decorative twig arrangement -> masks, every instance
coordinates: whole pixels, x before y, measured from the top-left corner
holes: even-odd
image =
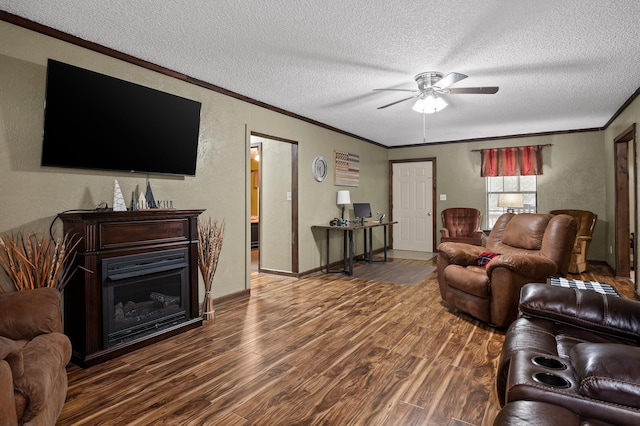
[[[0,264],[11,280],[17,291],[26,290],[44,287],[53,287],[62,291],[72,276],[71,266],[75,257],[75,248],[81,239],[74,240],[68,234],[61,238],[40,237],[33,233],[26,236],[22,232],[16,235],[4,235],[0,237]],[[0,292],[4,292],[1,286]]]
[[[199,268],[205,284],[205,296],[203,306],[203,319],[208,320],[214,318],[215,311],[213,305],[212,285],[218,262],[223,242],[224,234],[224,221],[219,222],[210,218],[205,222],[198,222],[198,234],[199,238],[198,245],[198,260]]]

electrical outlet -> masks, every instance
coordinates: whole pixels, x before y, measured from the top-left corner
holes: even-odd
[[[446,201],[447,199],[447,195],[445,194],[440,194],[440,201]]]
[[[291,201],[292,199],[292,194],[291,192],[287,192],[286,195],[286,199],[287,201]]]

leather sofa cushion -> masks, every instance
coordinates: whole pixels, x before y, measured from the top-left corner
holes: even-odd
[[[527,250],[540,250],[544,234],[547,226],[552,215],[515,215],[507,224],[504,231],[502,242],[504,245]]]
[[[579,387],[578,392],[582,395],[595,399],[628,406],[637,406],[640,393],[640,347],[617,344],[580,343],[573,347],[570,356],[579,380]]]
[[[444,271],[444,279],[448,282],[450,287],[455,288],[466,293],[485,299],[489,297],[489,278],[487,275],[486,271],[483,267],[475,266],[464,267],[457,265],[449,265]]]

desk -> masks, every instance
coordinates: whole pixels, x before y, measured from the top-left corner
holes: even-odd
[[[327,260],[326,273],[346,273],[351,277],[353,274],[354,251],[353,246],[353,235],[354,231],[362,229],[364,236],[364,257],[369,263],[376,262],[387,262],[387,227],[398,222],[376,222],[366,222],[363,224],[357,224],[353,223],[345,226],[317,225],[312,226],[312,229],[322,229],[326,230],[327,244]],[[330,270],[330,231],[343,231],[343,269],[339,270]],[[373,261],[372,248],[372,230],[377,227],[383,227],[384,240],[383,244],[384,256],[384,260]],[[367,242],[367,229],[368,231],[368,245]]]

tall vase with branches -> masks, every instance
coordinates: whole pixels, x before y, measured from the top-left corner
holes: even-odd
[[[198,226],[198,265],[205,284],[205,296],[203,304],[203,319],[208,320],[213,319],[215,314],[212,290],[214,276],[216,271],[224,237],[224,221],[219,222],[208,217],[208,221],[199,221]]]
[[[16,290],[20,291],[44,287],[52,287],[62,291],[72,276],[72,266],[75,255],[74,250],[80,241],[67,234],[62,237],[46,236],[42,237],[34,233],[27,234],[20,233],[16,234],[7,234],[0,236],[0,264],[5,272],[12,282]],[[0,294],[5,291],[0,285]]]

